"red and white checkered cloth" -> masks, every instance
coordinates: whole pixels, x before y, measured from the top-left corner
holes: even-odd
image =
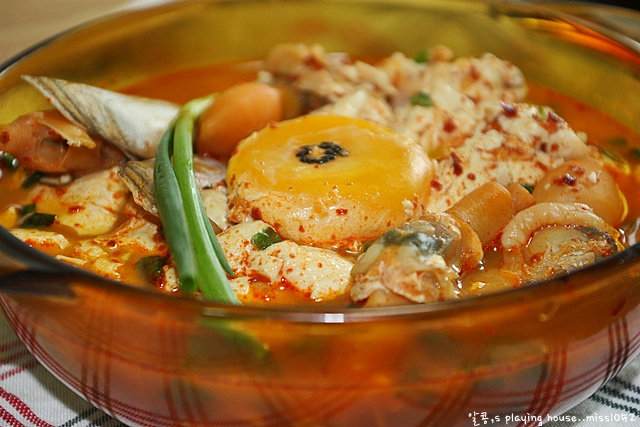
[[[17,338],[3,317],[0,317],[0,426],[5,427],[126,427],[122,423],[112,418],[93,406],[71,391],[35,360]],[[563,415],[561,419],[546,423],[546,427],[609,427],[640,426],[640,356],[633,361],[614,378],[583,403]],[[470,416],[469,427],[485,425],[480,417],[473,421]],[[574,417],[578,422],[566,421]],[[518,426],[517,421],[510,425]]]

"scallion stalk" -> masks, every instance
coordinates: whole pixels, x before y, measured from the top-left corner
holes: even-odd
[[[226,274],[231,274],[231,270],[218,243],[206,213],[196,181],[193,166],[193,129],[198,118],[215,98],[211,96],[190,101],[182,107],[176,118],[162,138],[157,150],[154,171],[154,183],[158,209],[166,239],[175,261],[181,288],[185,293],[193,293],[199,290],[204,298],[220,302],[235,304],[239,303],[229,283]]]

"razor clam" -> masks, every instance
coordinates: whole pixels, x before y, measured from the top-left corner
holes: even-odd
[[[66,118],[79,125],[85,127],[90,134],[99,136],[115,145],[133,158],[149,159],[155,156],[155,150],[159,139],[179,110],[180,106],[166,101],[122,94],[93,86],[49,77],[22,75],[23,79],[42,93]]]
[[[145,160],[130,160],[121,167],[118,173],[120,179],[131,192],[135,203],[151,214],[158,215],[155,197],[155,191],[153,182],[154,166],[154,158]],[[213,159],[194,156],[194,170],[196,182],[201,191],[204,200],[217,200],[206,196],[205,192],[210,191],[218,192],[226,176],[226,166],[222,163]],[[205,203],[205,209],[217,232],[226,227],[227,205],[226,207],[226,193],[217,199],[224,199],[225,203]]]

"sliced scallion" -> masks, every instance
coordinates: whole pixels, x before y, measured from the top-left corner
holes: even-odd
[[[432,99],[430,95],[423,91],[419,91],[413,95],[410,99],[410,101],[411,105],[418,106],[429,107],[433,105],[433,103]]]
[[[144,257],[137,261],[135,265],[137,269],[147,282],[152,283],[156,282],[162,273],[162,269],[164,265],[164,258],[160,256],[148,256]]]
[[[255,234],[251,238],[251,243],[257,248],[261,250],[265,249],[273,244],[280,242],[281,238],[273,228],[268,227]]]
[[[22,182],[21,186],[23,189],[27,189],[32,187],[37,183],[43,178],[45,174],[39,171],[35,171],[28,175],[27,178]]]
[[[18,222],[20,228],[38,228],[38,229],[47,227],[51,225],[55,222],[56,215],[52,214],[33,212],[21,218]]]

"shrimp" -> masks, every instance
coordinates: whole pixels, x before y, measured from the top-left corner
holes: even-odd
[[[65,173],[84,174],[111,167],[121,162],[126,157],[120,150],[105,142],[100,138],[90,136],[81,128],[67,120],[58,112],[54,110],[48,110],[28,113],[19,117],[12,122],[0,126],[0,150],[12,154],[26,168],[49,173]]]
[[[179,110],[179,106],[165,101],[122,94],[89,85],[46,77],[25,75],[21,77],[38,90],[69,120],[84,128],[89,134],[97,136],[113,144],[131,157],[150,158],[154,156],[159,139]]]

